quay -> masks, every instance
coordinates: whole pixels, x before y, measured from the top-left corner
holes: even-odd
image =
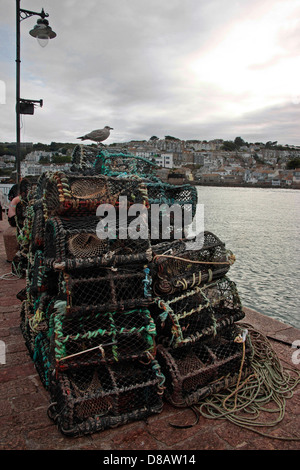
[[[300,450],[300,386],[295,387],[292,397],[287,399],[285,412],[283,420],[275,426],[264,430],[268,437],[240,427],[226,420],[205,418],[201,415],[196,425],[194,412],[189,408],[176,408],[165,402],[162,413],[135,422],[89,435],[77,437],[69,437],[62,434],[48,417],[49,395],[43,386],[25,345],[20,328],[20,313],[21,303],[15,295],[25,286],[25,280],[11,275],[11,264],[7,262],[3,238],[3,233],[8,226],[7,219],[0,221],[0,341],[5,344],[5,363],[0,363],[0,450],[81,450],[113,452],[125,451],[166,452],[175,453],[179,452],[213,450],[217,451],[250,450]],[[300,330],[245,307],[245,318],[243,322],[251,325],[269,339],[284,368],[300,369],[300,364],[293,364],[292,356],[297,350],[291,347],[294,341],[300,340]],[[191,425],[190,427],[180,428],[175,425]]]

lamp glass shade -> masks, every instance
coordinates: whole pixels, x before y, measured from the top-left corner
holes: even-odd
[[[49,39],[55,38],[56,34],[48,24],[48,23],[45,19],[44,21],[38,20],[37,25],[28,33],[32,36],[36,38],[41,46],[44,47],[48,44]]]

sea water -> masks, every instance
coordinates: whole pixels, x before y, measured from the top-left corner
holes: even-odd
[[[213,232],[220,240],[226,244],[226,248],[232,251],[236,258],[228,273],[228,277],[235,282],[243,305],[254,309],[259,312],[277,319],[300,329],[299,295],[300,273],[300,190],[275,188],[268,189],[254,188],[216,187],[200,186],[198,190],[198,203],[204,205],[204,229]]]

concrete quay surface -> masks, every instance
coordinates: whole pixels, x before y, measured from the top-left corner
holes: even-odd
[[[182,429],[171,426],[171,424],[191,424],[195,422],[195,415],[190,408],[178,409],[165,402],[163,410],[160,414],[151,416],[144,420],[132,422],[119,427],[80,437],[69,437],[62,434],[48,417],[47,410],[50,402],[48,393],[44,388],[27,350],[20,328],[20,311],[21,303],[15,295],[25,286],[25,280],[5,275],[11,273],[11,264],[7,262],[2,232],[8,227],[7,221],[0,222],[0,340],[6,344],[5,364],[0,364],[0,450],[78,450],[123,452],[134,451],[181,453],[195,451],[213,450],[217,451],[250,450],[300,450],[300,440],[289,440],[284,438],[300,438],[300,385],[294,390],[293,398],[287,399],[284,419],[274,427],[263,430],[274,437],[265,437],[235,425],[227,420],[209,419],[200,416],[198,424]],[[292,355],[295,351],[291,344],[296,340],[300,340],[300,330],[249,309],[245,308],[245,323],[251,324],[255,329],[268,336],[273,347],[284,367],[300,370],[300,364],[296,365],[292,363]],[[279,436],[285,439],[275,439]]]

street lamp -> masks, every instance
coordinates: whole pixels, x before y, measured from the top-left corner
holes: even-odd
[[[26,100],[20,98],[20,62],[21,64],[20,55],[20,25],[21,21],[35,15],[41,17],[37,21],[37,25],[29,32],[31,36],[36,37],[39,43],[43,48],[48,42],[48,40],[56,37],[56,33],[51,28],[46,18],[50,15],[44,12],[44,8],[40,13],[20,8],[20,0],[16,0],[16,173],[17,183],[19,183],[21,178],[20,165],[21,158],[20,143],[20,114],[34,114],[34,103],[39,103],[41,107],[44,101],[40,100]]]

